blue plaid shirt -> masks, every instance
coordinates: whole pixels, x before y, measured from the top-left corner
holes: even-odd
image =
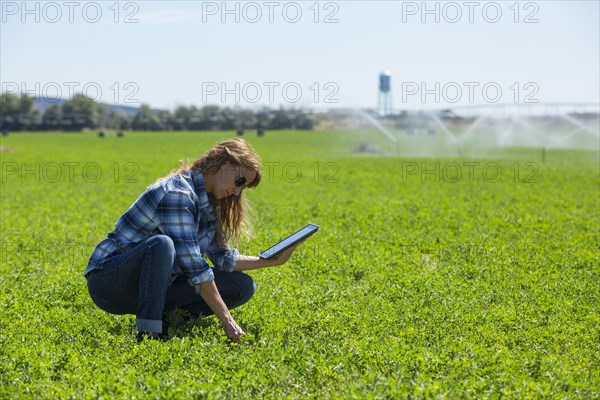
[[[184,273],[190,285],[197,285],[202,282],[214,280],[213,271],[203,257],[207,255],[216,269],[229,272],[233,269],[238,251],[217,240],[217,222],[211,202],[206,192],[202,174],[194,171],[186,171],[163,179],[150,186],[118,220],[114,229],[98,245],[91,256],[84,275],[93,270],[101,270],[104,263],[112,257],[158,234],[168,235],[173,241],[176,253],[176,260],[174,268],[174,275]]]

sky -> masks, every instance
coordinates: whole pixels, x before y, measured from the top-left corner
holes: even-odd
[[[377,108],[379,95],[379,74],[386,69],[391,75],[391,100],[394,109],[430,109],[501,104],[600,103],[600,1],[427,1],[298,1],[216,2],[208,1],[0,1],[0,6],[0,79],[3,92],[25,92],[34,97],[42,96],[68,98],[78,91],[105,103],[138,106],[144,102],[154,108],[173,109],[179,105],[259,106],[323,109],[340,107]]]

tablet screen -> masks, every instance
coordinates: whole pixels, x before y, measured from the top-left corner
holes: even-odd
[[[278,243],[259,254],[260,257],[268,259],[273,257],[296,243],[307,237],[311,235],[319,229],[319,226],[314,224],[308,224],[308,225],[284,239]]]

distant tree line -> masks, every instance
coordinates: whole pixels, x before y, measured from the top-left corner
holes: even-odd
[[[41,113],[34,105],[35,99],[25,94],[17,95],[3,92],[0,96],[0,129],[14,131],[41,131],[52,130],[79,131],[86,129],[138,130],[151,131],[174,130],[178,131],[193,130],[213,130],[258,129],[296,129],[311,130],[315,122],[308,113],[302,110],[280,108],[276,110],[265,108],[256,111],[237,107],[233,108],[208,105],[198,108],[194,106],[178,106],[174,111],[162,110],[153,110],[148,104],[142,104],[133,115],[114,109],[103,103],[98,103],[82,94],[77,94],[60,104],[51,104]]]

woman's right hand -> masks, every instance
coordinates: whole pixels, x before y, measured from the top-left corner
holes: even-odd
[[[245,333],[239,325],[232,319],[222,325],[224,329],[226,335],[230,340],[234,342],[238,342],[241,337],[241,336],[245,335]]]
[[[215,280],[200,283],[199,291],[201,296],[221,322],[226,335],[232,341],[237,342],[241,336],[245,335],[244,331],[239,326],[232,317],[227,307],[223,301],[214,281]]]

